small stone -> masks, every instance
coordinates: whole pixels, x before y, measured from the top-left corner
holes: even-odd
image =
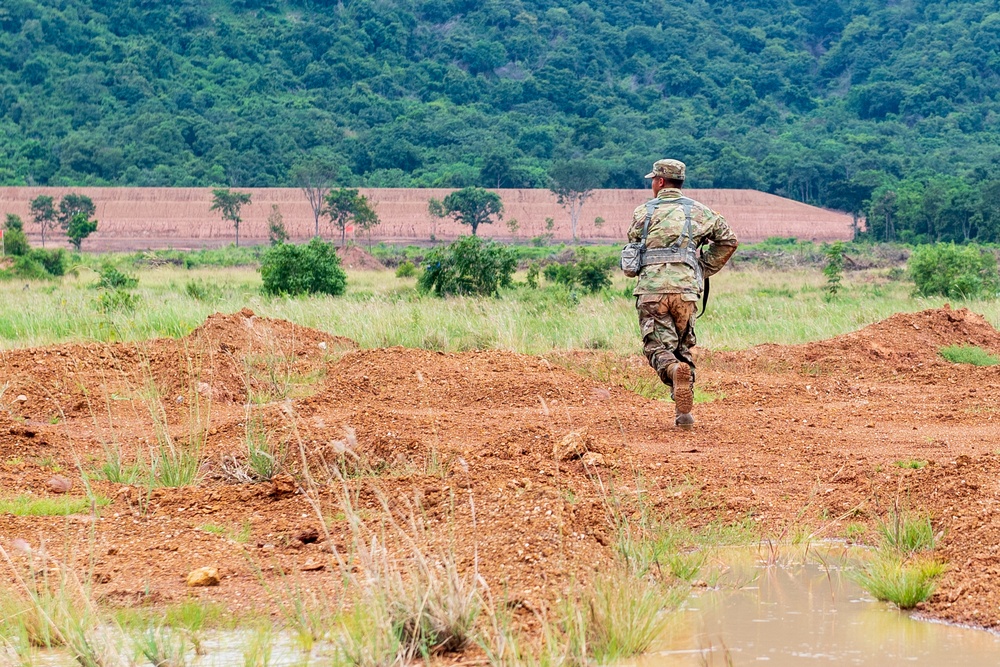
[[[603,455],[595,452],[588,452],[581,459],[585,466],[592,466],[605,465],[605,459]]]
[[[581,430],[568,433],[556,446],[554,454],[558,460],[567,460],[580,458],[586,454],[589,450],[588,444],[589,438],[586,428]]]
[[[314,559],[309,559],[302,565],[301,570],[304,571],[316,571],[321,570],[325,568],[325,564],[323,562],[312,560]]]
[[[220,579],[218,569],[210,566],[196,569],[189,573],[187,577],[187,586],[192,587],[197,587],[218,586]]]
[[[305,544],[314,543],[319,540],[319,533],[317,529],[313,527],[309,527],[301,530],[292,535],[292,540],[297,540]]]
[[[15,400],[18,402],[23,403],[27,402],[27,400],[28,400],[26,395],[21,394],[17,396]]]
[[[325,342],[319,342],[318,345],[319,349],[325,351],[327,350],[327,343]]]
[[[69,492],[73,485],[72,481],[66,477],[57,475],[49,479],[46,483],[47,488],[51,493],[62,494]]]
[[[279,474],[272,479],[272,484],[270,492],[271,497],[277,499],[285,498],[295,494],[297,486],[293,476],[286,474]]]

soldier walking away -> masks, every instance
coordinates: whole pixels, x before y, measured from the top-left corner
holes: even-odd
[[[678,160],[664,159],[654,163],[650,177],[654,199],[636,208],[628,234],[630,244],[636,251],[638,260],[629,272],[623,252],[623,267],[628,275],[637,270],[638,281],[634,291],[645,356],[662,381],[670,387],[676,410],[675,425],[689,429],[694,423],[692,412],[695,366],[689,350],[696,345],[695,325],[697,302],[706,291],[706,279],[721,270],[736,250],[739,242],[722,215],[682,194],[681,188],[685,179],[686,165]],[[699,253],[697,249],[706,244],[706,248]]]

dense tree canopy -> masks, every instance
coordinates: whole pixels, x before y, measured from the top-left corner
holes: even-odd
[[[603,187],[644,187],[643,175],[654,160],[669,155],[689,162],[689,184],[696,187],[752,187],[857,213],[866,213],[877,190],[902,181],[929,183],[942,173],[976,192],[954,195],[964,203],[995,181],[1000,151],[1000,7],[997,0],[948,0],[890,3],[879,0],[700,0],[676,4],[660,0],[254,0],[152,2],[148,0],[4,0],[0,7],[0,184],[295,186],[295,166],[317,161],[336,165],[336,186],[547,187],[551,165],[584,158],[602,164]],[[971,220],[953,223],[975,235],[982,226]],[[937,226],[917,234],[942,235]]]

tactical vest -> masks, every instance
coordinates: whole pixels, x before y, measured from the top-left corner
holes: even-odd
[[[675,199],[664,199],[655,198],[645,203],[646,212],[640,244],[627,244],[622,252],[622,267],[629,276],[629,269],[634,269],[633,277],[638,274],[642,267],[658,264],[682,264],[691,268],[694,273],[699,292],[703,291],[704,283],[703,270],[698,260],[697,249],[693,239],[691,211],[694,201],[683,196]],[[680,235],[671,246],[664,248],[647,248],[646,243],[651,217],[657,206],[662,203],[677,203],[683,205],[685,216],[685,223]],[[627,261],[630,265],[626,266]]]

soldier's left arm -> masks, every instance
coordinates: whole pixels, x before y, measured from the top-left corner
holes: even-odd
[[[718,273],[734,254],[738,246],[738,239],[722,215],[707,208],[706,230],[702,238],[709,242],[709,247],[702,251],[701,260],[704,276],[708,277]]]

